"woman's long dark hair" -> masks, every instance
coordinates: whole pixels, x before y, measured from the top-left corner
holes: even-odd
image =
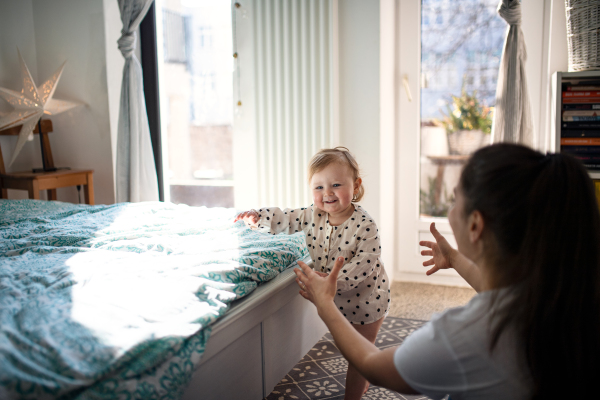
[[[523,146],[508,144],[499,144],[483,148],[475,153],[465,167],[461,176],[460,187],[465,197],[465,215],[475,210],[482,214],[486,228],[493,234],[497,244],[494,275],[501,285],[513,285],[515,296],[493,315],[491,351],[506,327],[514,326],[523,346],[525,358],[533,379],[533,399],[581,396],[597,391],[597,374],[600,363],[600,216],[592,182],[581,162],[566,154],[542,154]]]

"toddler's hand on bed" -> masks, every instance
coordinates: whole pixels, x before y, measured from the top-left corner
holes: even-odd
[[[423,261],[423,266],[429,266],[433,265],[433,267],[426,272],[426,275],[430,275],[441,269],[453,268],[452,263],[456,250],[452,248],[446,239],[439,232],[435,227],[435,223],[431,223],[430,230],[436,241],[437,242],[424,241],[420,241],[419,245],[427,247],[431,250],[422,250],[420,255],[427,256],[431,256],[432,258],[424,262]]]
[[[249,210],[238,214],[234,220],[234,223],[240,220],[243,220],[246,225],[251,225],[256,224],[259,220],[259,215],[257,211],[255,210]]]
[[[331,273],[327,274],[313,270],[307,265],[299,260],[298,264],[301,269],[295,268],[294,271],[296,274],[296,281],[300,287],[300,294],[319,308],[320,306],[333,301],[337,287],[337,279],[339,272],[343,266],[345,260],[341,257],[337,258]]]

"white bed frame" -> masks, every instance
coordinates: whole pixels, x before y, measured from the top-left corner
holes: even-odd
[[[186,400],[199,399],[213,399],[217,400],[234,399],[262,399],[269,395],[275,386],[318,341],[327,331],[326,327],[319,317],[314,306],[299,295],[294,273],[292,268],[288,268],[273,280],[260,286],[256,290],[233,306],[224,318],[214,325],[204,354],[182,399]]]

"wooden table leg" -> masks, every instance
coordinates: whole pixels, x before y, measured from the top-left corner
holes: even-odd
[[[439,207],[441,202],[441,198],[443,186],[444,173],[445,169],[445,164],[441,162],[438,166],[437,173],[435,181],[434,198],[434,202],[437,208],[438,207]]]
[[[30,181],[29,188],[28,187],[29,198],[39,200],[40,198],[39,184],[37,180],[33,179],[35,180]]]
[[[86,204],[93,205],[95,204],[94,198],[93,179],[93,174],[88,172],[87,177],[87,183],[84,187],[84,192],[85,200]]]
[[[57,199],[57,194],[56,189],[48,189],[47,192],[48,200],[51,200],[56,201]]]
[[[2,187],[2,181],[0,177],[0,199],[8,199],[8,194],[7,189],[3,188]],[[1,155],[0,158],[1,160]],[[0,151],[1,153],[1,149]]]

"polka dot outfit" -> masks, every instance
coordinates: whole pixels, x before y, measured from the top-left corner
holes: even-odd
[[[250,228],[273,234],[284,233],[291,234],[302,231],[306,234],[306,242],[311,257],[315,264],[315,270],[329,273],[333,267],[336,257],[343,256],[346,260],[338,278],[335,304],[349,321],[354,324],[371,324],[388,314],[390,299],[390,283],[381,260],[381,249],[379,233],[374,221],[361,206],[355,205],[355,211],[345,222],[338,226],[330,226],[327,213],[313,206],[299,209],[281,209],[273,207],[258,209],[259,221]]]

